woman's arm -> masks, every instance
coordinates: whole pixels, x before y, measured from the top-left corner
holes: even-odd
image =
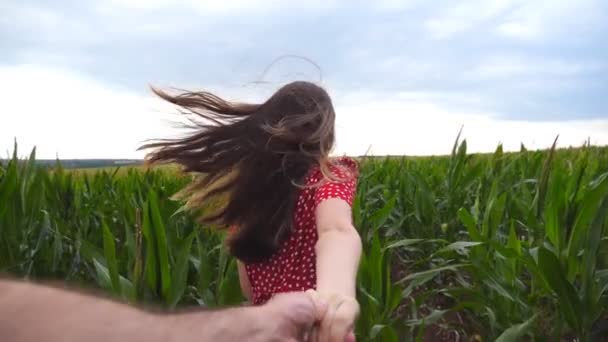
[[[320,203],[316,210],[316,219],[319,238],[316,245],[317,271],[317,291],[320,297],[325,299],[328,303],[328,308],[321,322],[318,333],[318,340],[324,342],[332,342],[355,341],[353,332],[355,321],[359,312],[359,306],[356,300],[356,277],[362,250],[361,240],[358,233],[352,223],[350,205],[344,199],[330,198]]]
[[[317,292],[324,294],[336,294],[354,298],[356,294],[356,275],[362,251],[361,238],[352,223],[351,207],[346,201],[336,198],[332,198],[319,203],[316,209],[316,220],[319,239],[316,245]]]
[[[251,285],[248,277],[246,271],[245,266],[241,261],[237,260],[239,279],[241,289],[243,294],[247,299],[249,301],[253,300],[252,299]]]

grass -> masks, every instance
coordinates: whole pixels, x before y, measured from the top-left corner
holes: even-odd
[[[586,147],[574,149],[504,153],[500,145],[492,155],[467,155],[466,141],[456,141],[452,154],[445,157],[411,158],[364,158],[353,211],[355,223],[362,236],[365,252],[358,277],[358,297],[362,308],[356,331],[359,340],[402,341],[468,339],[510,341],[598,340],[604,337],[608,308],[608,147]],[[234,260],[225,253],[221,235],[207,227],[199,227],[190,215],[179,208],[181,204],[167,199],[188,181],[171,168],[146,170],[136,167],[113,169],[66,171],[59,166],[52,171],[34,166],[35,152],[19,163],[16,148],[14,158],[0,167],[0,271],[32,279],[59,279],[87,286],[99,287],[130,303],[153,303],[170,309],[178,306],[238,304],[242,302]]]

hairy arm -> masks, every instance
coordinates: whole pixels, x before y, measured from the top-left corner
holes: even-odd
[[[152,313],[106,299],[53,287],[0,279],[0,340],[17,342],[42,341],[51,342],[60,341],[64,342],[79,341],[97,342],[118,341],[172,342],[205,341],[273,341],[294,340],[302,330],[310,326],[314,320],[314,305],[310,298],[303,293],[280,297],[264,306],[226,309],[214,311],[194,311],[186,313],[166,314]]]

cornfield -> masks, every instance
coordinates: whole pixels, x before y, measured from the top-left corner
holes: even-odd
[[[608,321],[608,147],[590,147],[528,152],[523,145],[519,153],[503,153],[501,145],[490,155],[467,154],[466,141],[456,140],[451,156],[412,158],[364,158],[353,210],[355,224],[363,238],[364,254],[358,277],[358,298],[362,308],[355,332],[359,341],[598,341],[607,337]],[[49,169],[35,164],[35,150],[26,159],[19,159],[16,145],[12,159],[0,164],[0,272],[35,280],[60,279],[74,285],[101,288],[129,303],[155,305],[170,309],[187,306],[212,307],[243,304],[234,260],[226,253],[220,232],[196,224],[192,216],[169,198],[189,180],[172,169],[131,168],[81,173],[63,169],[60,163]]]

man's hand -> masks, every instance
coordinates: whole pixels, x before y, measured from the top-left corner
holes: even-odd
[[[354,298],[337,294],[331,295],[327,295],[321,294],[313,290],[306,291],[313,299],[316,303],[323,302],[327,305],[319,311],[317,309],[317,318],[318,324],[308,341],[317,342],[355,342],[354,329],[354,325],[360,310],[358,302]]]
[[[309,293],[289,293],[276,295],[266,304],[260,308],[259,316],[266,325],[262,325],[265,336],[265,341],[304,341],[308,340],[310,332],[316,322],[320,321],[324,314],[327,306],[323,301]]]

